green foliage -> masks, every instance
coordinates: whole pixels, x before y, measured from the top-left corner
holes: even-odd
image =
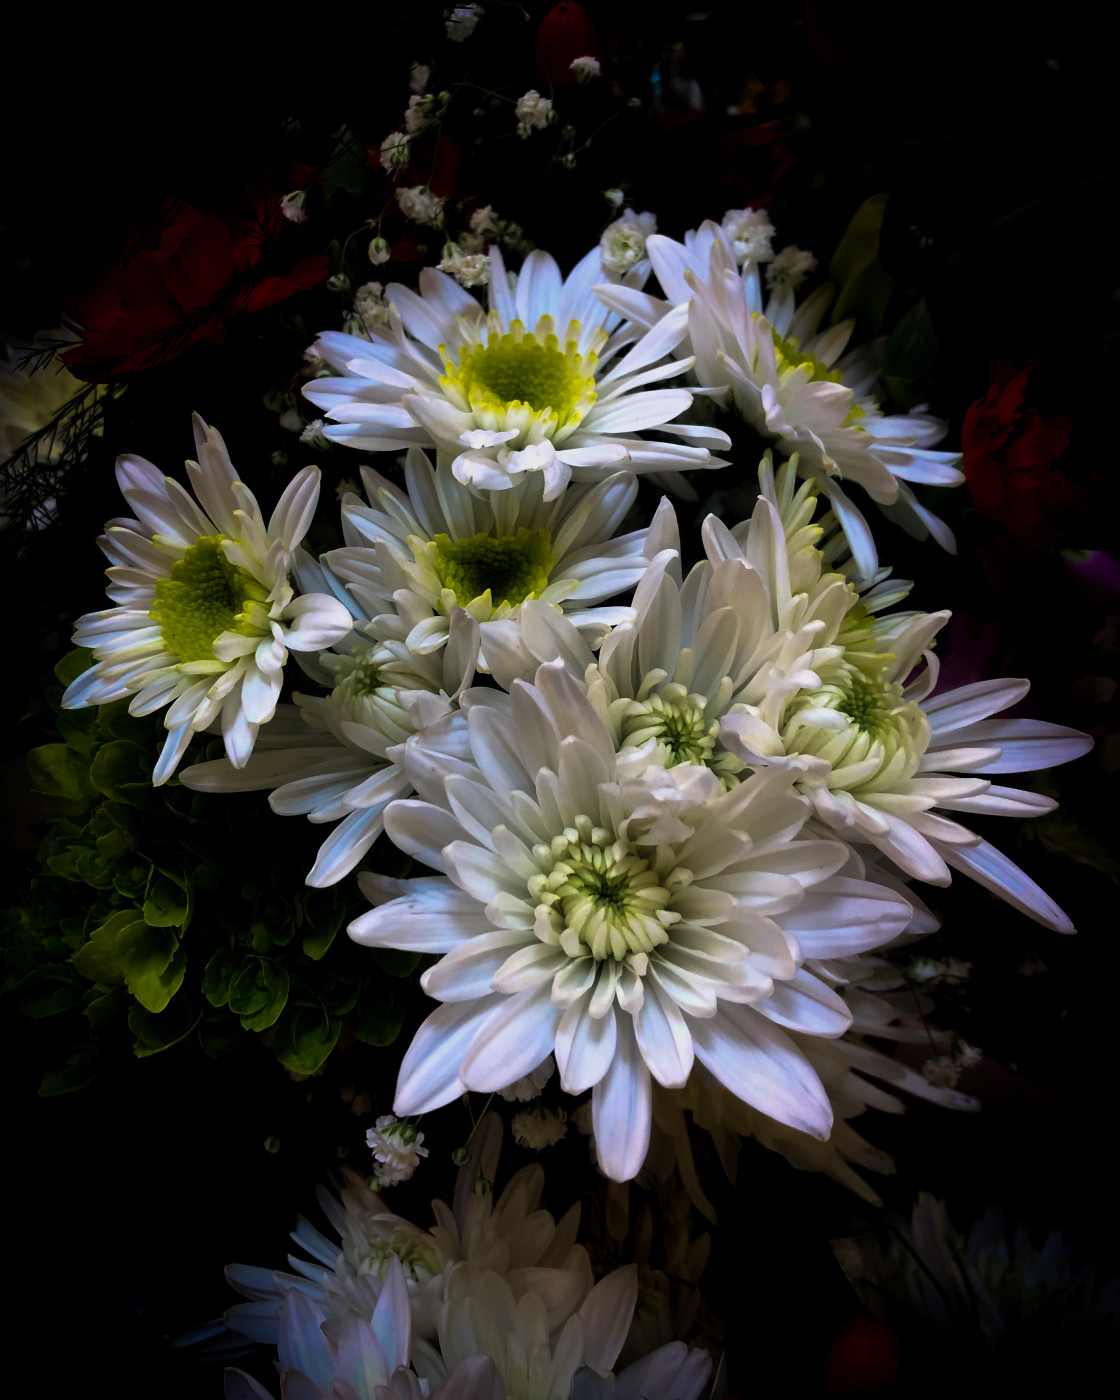
[[[923,298],[902,317],[888,341],[884,355],[883,380],[894,402],[902,409],[908,410],[925,397],[923,390],[935,372],[938,350],[937,337],[927,303]]]
[[[893,280],[879,260],[880,237],[887,199],[886,194],[878,194],[865,201],[856,212],[830,262],[828,272],[829,278],[839,289],[830,319],[833,325],[849,317],[859,317],[870,330],[877,332],[882,326],[894,288]]]
[[[307,889],[299,875],[310,867],[321,833],[299,821],[275,818],[262,795],[194,794],[173,780],[156,790],[149,779],[164,732],[159,716],[136,719],[123,701],[91,710],[61,711],[61,691],[92,662],[89,652],[74,652],[60,663],[45,698],[56,714],[57,740],[38,747],[27,758],[31,785],[52,814],[33,864],[4,922],[5,991],[28,1019],[51,1020],[56,1058],[43,1077],[42,1094],[68,1093],[90,1082],[122,1043],[142,1058],[192,1040],[208,1055],[226,1054],[256,1037],[271,1047],[282,1065],[300,1075],[316,1072],[341,1039],[387,1046],[399,1033],[415,956],[360,949],[344,936],[345,925],[361,905],[351,888]],[[219,741],[208,744],[208,757],[221,755]]]

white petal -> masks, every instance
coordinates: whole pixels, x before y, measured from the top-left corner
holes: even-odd
[[[472,1039],[490,1014],[504,998],[494,995],[473,1002],[442,1004],[418,1029],[401,1064],[394,1103],[394,1113],[404,1115],[427,1112],[443,1106],[463,1093],[465,1086],[459,1077],[459,1070]]]
[[[641,1055],[628,1017],[620,1017],[616,1053],[608,1072],[593,1090],[592,1105],[595,1146],[601,1169],[612,1180],[624,1182],[636,1176],[644,1161],[649,1147],[652,1118],[652,1079]]]

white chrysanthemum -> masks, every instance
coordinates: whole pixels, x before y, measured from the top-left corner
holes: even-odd
[[[235,1264],[226,1270],[230,1285],[253,1302],[235,1305],[224,1314],[227,1327],[257,1342],[277,1345],[280,1306],[285,1296],[297,1290],[323,1305],[324,1315],[338,1320],[363,1299],[376,1296],[393,1259],[402,1265],[410,1303],[414,1338],[434,1339],[448,1279],[458,1267],[505,1277],[516,1297],[532,1289],[547,1297],[550,1329],[555,1331],[580,1305],[593,1286],[590,1258],[576,1239],[581,1211],[577,1203],[558,1221],[538,1207],[544,1184],[544,1171],[535,1163],[516,1172],[499,1196],[474,1190],[479,1175],[491,1182],[496,1173],[503,1129],[496,1115],[486,1115],[473,1137],[470,1161],[459,1171],[451,1209],[442,1200],[431,1203],[437,1224],[428,1232],[394,1214],[357,1174],[346,1170],[340,1200],[322,1188],[317,1192],[319,1205],[335,1233],[329,1238],[301,1217],[292,1238],[310,1258],[289,1255],[294,1274]]]
[[[391,612],[400,616],[404,644],[420,656],[446,646],[451,614],[460,607],[480,624],[483,669],[487,669],[486,646],[494,623],[515,618],[526,601],[535,599],[567,616],[573,625],[596,645],[611,626],[630,617],[629,606],[602,606],[605,600],[633,587],[647,567],[647,530],[613,537],[633,503],[637,488],[633,476],[616,474],[592,486],[570,488],[558,499],[549,502],[540,477],[527,477],[508,491],[481,497],[460,484],[446,464],[433,469],[423,452],[413,448],[403,464],[407,494],[370,469],[361,469],[370,506],[350,497],[342,507],[345,548],[333,551],[326,559],[371,618]]]
[[[180,777],[185,786],[202,791],[270,791],[269,804],[278,815],[305,815],[313,824],[338,823],[322,844],[306,882],[316,888],[335,884],[354,868],[382,832],[387,802],[412,792],[411,782],[390,756],[390,750],[453,708],[460,688],[472,681],[479,642],[477,623],[461,608],[451,608],[444,650],[422,655],[410,649],[405,640],[407,628],[393,610],[368,621],[340,581],[300,550],[298,576],[335,595],[352,613],[354,630],[333,648],[303,662],[306,672],[332,689],[326,696],[295,695],[296,707],[282,706],[246,764],[238,770],[224,759],[189,766]]]
[[[141,457],[120,457],[116,477],[137,518],[112,520],[98,543],[111,562],[108,593],[117,606],[79,618],[73,641],[92,648],[98,663],[69,685],[62,702],[65,709],[100,704],[132,695],[130,713],[141,715],[169,706],[164,720],[169,733],[152,778],[157,785],[171,776],[193,734],[220,721],[228,759],[238,769],[246,765],[260,729],[274,714],[289,651],[316,652],[335,643],[351,629],[351,613],[335,598],[323,593],[296,595],[289,580],[290,557],[310,525],[319,491],[319,470],[307,467],[288,485],[267,525],[252,493],[237,479],[220,435],[195,415],[195,438],[199,461],[186,464],[199,505],[184,488]]]
[[[932,696],[940,664],[928,648],[950,614],[913,612],[876,616],[876,612],[909,590],[879,574],[862,594],[847,584],[843,609],[819,638],[813,666],[817,678],[796,689],[776,684],[763,702],[724,719],[719,740],[747,765],[781,765],[798,775],[798,787],[812,802],[818,818],[847,840],[874,845],[911,877],[946,885],[955,867],[1030,917],[1058,931],[1072,932],[1068,917],[1026,874],[994,847],[942,812],[1031,817],[1053,810],[1054,800],[1030,791],[993,785],[987,775],[1030,771],[1069,761],[1089,751],[1092,739],[1072,729],[1037,720],[989,718],[1026,697],[1030,682],[1022,679],[985,680]],[[786,548],[759,550],[753,521],[732,531],[710,516],[703,526],[704,545],[712,563],[738,558],[752,562],[772,596],[789,597],[793,573],[801,599],[837,598],[838,574],[825,572],[825,555],[816,547],[824,531],[811,523],[816,501],[809,482],[795,492],[796,462],[784,467],[776,480],[765,462],[762,473],[763,490],[784,518]]]
[[[608,334],[618,320],[592,292],[592,284],[604,278],[598,247],[587,255],[564,282],[555,261],[543,251],[529,253],[514,291],[497,247],[490,248],[489,314],[451,278],[431,267],[421,271],[419,294],[399,284],[389,285],[390,323],[373,330],[370,343],[333,332],[320,335],[316,348],[340,377],[317,379],[303,390],[333,424],[327,436],[361,450],[397,452],[414,445],[434,447],[450,457],[456,479],[487,491],[507,490],[528,474],[543,474],[546,500],[555,499],[571,479],[592,482],[623,466],[634,472],[673,472],[723,464],[708,449],[728,445],[727,435],[712,429],[674,423],[693,400],[686,388],[645,388],[651,383],[684,374],[692,360],[667,360],[686,333],[686,310],[667,316],[648,334]],[[649,273],[644,261],[627,274],[626,284],[638,287]],[[634,436],[656,428],[669,440]],[[612,367],[606,363],[627,344],[629,348]]]
[[[398,1119],[393,1115],[381,1115],[366,1135],[366,1142],[378,1164],[376,1171],[379,1187],[384,1188],[410,1179],[423,1158],[429,1155],[428,1149],[423,1146],[424,1134],[409,1123]]]
[[[511,695],[482,689],[463,695],[467,710],[435,724],[405,746],[403,762],[422,799],[394,802],[386,812],[386,830],[400,848],[446,875],[399,882],[360,876],[363,891],[380,906],[350,924],[350,935],[363,944],[444,954],[422,979],[424,990],[443,1003],[419,1029],[401,1065],[395,1109],[408,1114],[436,1109],[469,1089],[495,1093],[554,1053],[566,1092],[592,1091],[596,1146],[605,1174],[624,1181],[638,1172],[648,1148],[653,1077],[667,1087],[684,1085],[696,1059],[739,1097],[777,1118],[824,1138],[832,1123],[821,1082],[779,1025],[839,1036],[851,1019],[839,998],[816,977],[805,961],[875,947],[892,939],[910,919],[910,906],[868,882],[832,878],[848,857],[844,846],[799,836],[809,805],[793,794],[793,774],[771,769],[725,791],[707,767],[698,803],[683,803],[673,817],[689,835],[655,844],[647,840],[646,789],[632,790],[613,735],[584,690],[558,661],[541,666],[532,685],[516,680]],[[696,662],[716,664],[717,652]]]
[[[955,550],[952,534],[940,520],[917,502],[908,482],[953,486],[963,481],[958,454],[931,450],[947,431],[945,423],[919,411],[904,415],[883,414],[872,392],[878,370],[874,345],[844,354],[855,323],[850,319],[826,330],[819,329],[834,289],[822,285],[798,307],[794,289],[808,267],[799,249],[773,260],[766,273],[770,297],[763,298],[759,261],[749,256],[737,272],[734,222],[726,231],[708,221],[682,245],[660,235],[649,241],[649,257],[668,301],[661,301],[628,288],[598,288],[605,302],[646,332],[668,313],[689,306],[689,334],[695,361],[690,377],[703,388],[727,390],[735,407],[761,435],[775,441],[784,454],[799,453],[799,471],[828,496],[851,545],[859,571],[868,578],[877,568],[875,543],[864,516],[847,495],[848,482],[862,487],[883,510],[918,539],[931,533],[945,549]]]

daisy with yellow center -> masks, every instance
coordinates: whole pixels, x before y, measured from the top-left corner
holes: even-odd
[[[391,615],[399,621],[399,637],[414,653],[425,654],[445,647],[454,610],[463,608],[479,624],[480,666],[486,670],[487,641],[495,624],[515,620],[525,603],[536,600],[567,616],[591,646],[598,644],[610,627],[633,616],[630,606],[604,606],[605,600],[634,588],[647,566],[645,529],[613,537],[638,492],[633,476],[619,472],[592,485],[571,487],[552,501],[539,474],[526,475],[506,490],[482,496],[461,484],[448,463],[433,468],[422,450],[408,452],[404,469],[406,492],[365,467],[362,474],[369,505],[352,494],[343,501],[344,547],[326,557],[330,568],[345,584],[368,619]]]
[[[489,312],[451,278],[430,267],[421,271],[418,293],[396,283],[386,289],[390,316],[365,339],[338,333],[323,333],[314,348],[337,375],[311,381],[303,391],[331,423],[325,433],[333,440],[365,451],[400,451],[411,446],[430,447],[449,458],[456,480],[483,491],[506,491],[530,475],[541,475],[546,502],[556,499],[570,481],[593,483],[618,470],[673,473],[724,464],[710,451],[730,444],[720,430],[675,422],[691,406],[692,392],[682,387],[645,387],[685,375],[693,360],[670,358],[688,331],[686,313],[669,316],[647,333],[616,332],[619,319],[593,294],[593,284],[613,281],[636,287],[649,270],[644,263],[621,278],[603,270],[599,248],[588,254],[564,281],[551,256],[538,250],[528,256],[514,287],[496,247],[490,251]]]
[[[240,770],[247,763],[261,725],[273,718],[289,650],[314,653],[342,639],[351,629],[351,613],[337,598],[319,592],[297,596],[288,578],[291,556],[311,522],[319,490],[319,471],[308,467],[289,484],[267,525],[253,495],[236,477],[220,435],[195,416],[195,437],[199,461],[186,464],[197,499],[150,463],[134,456],[118,458],[116,473],[121,489],[137,518],[111,521],[99,545],[110,560],[108,591],[116,606],[80,618],[74,636],[75,644],[92,647],[97,663],[74,681],[63,695],[64,708],[78,708],[131,696],[130,713],[142,715],[167,706],[165,723],[169,733],[152,778],[157,785],[171,776],[193,734],[220,721],[229,763]]]

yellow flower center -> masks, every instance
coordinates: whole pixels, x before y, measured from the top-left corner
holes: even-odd
[[[503,332],[501,319],[491,312],[485,342],[463,345],[456,366],[444,346],[439,347],[446,371],[439,383],[460,410],[471,413],[479,427],[496,430],[514,427],[524,430],[536,425],[533,440],[573,432],[597,398],[594,381],[598,350],[607,337],[601,332],[595,337],[595,348],[580,353],[580,323],[568,323],[566,343],[561,345],[551,316],[541,316],[534,331],[527,331],[521,320],[513,320]]]
[[[199,538],[170,569],[169,577],[155,581],[155,601],[148,615],[160,625],[163,644],[181,663],[213,659],[213,644],[222,633],[228,631],[249,635],[258,630],[250,620],[251,603],[267,601],[267,593],[247,572],[229,562],[222,548],[224,535]]]
[[[532,530],[522,527],[515,534],[497,538],[484,532],[466,539],[454,541],[444,534],[436,534],[434,542],[434,567],[443,587],[452,590],[459,605],[466,606],[488,593],[493,608],[505,603],[512,607],[541,594],[547,586],[554,561],[551,551],[551,538],[549,529]]]

